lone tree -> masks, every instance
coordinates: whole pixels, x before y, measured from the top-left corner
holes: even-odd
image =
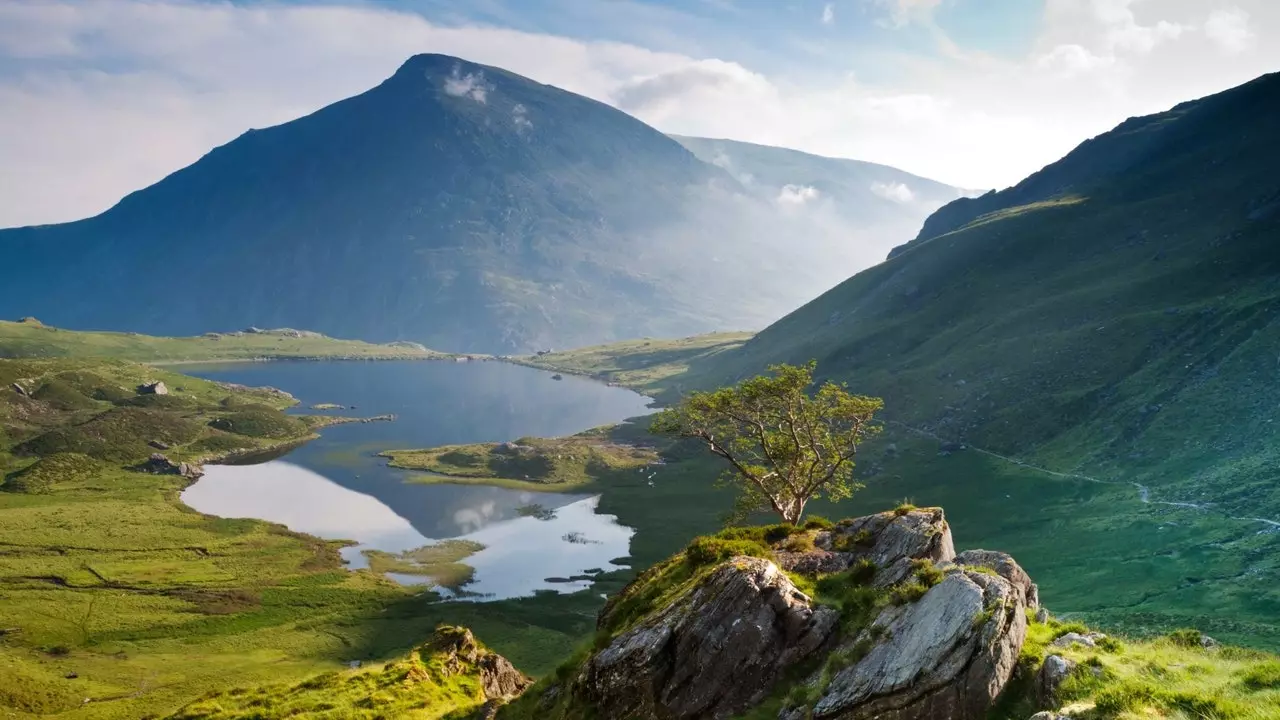
[[[790,525],[798,523],[809,500],[825,495],[831,501],[845,499],[864,486],[851,480],[858,443],[880,431],[872,417],[884,406],[881,399],[850,394],[844,385],[826,382],[811,394],[815,361],[804,366],[778,365],[768,368],[773,375],[762,375],[718,391],[693,393],[657,416],[650,428],[655,433],[695,438],[705,443],[711,452],[729,462],[721,481],[740,488],[739,510],[746,512],[771,509]]]

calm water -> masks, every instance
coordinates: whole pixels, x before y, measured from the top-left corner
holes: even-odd
[[[487,547],[464,561],[476,569],[475,580],[465,590],[492,598],[519,596],[543,589],[566,592],[585,588],[589,582],[547,583],[546,578],[568,578],[589,569],[612,567],[609,560],[627,556],[631,529],[618,525],[614,517],[595,513],[596,497],[584,494],[534,493],[491,487],[405,483],[414,473],[389,468],[376,453],[389,449],[517,439],[526,436],[560,436],[646,413],[647,399],[632,392],[572,377],[556,382],[549,373],[498,363],[388,362],[281,362],[183,367],[183,372],[213,380],[278,387],[301,400],[296,412],[366,416],[396,414],[397,421],[327,427],[319,439],[270,462],[239,466],[209,466],[204,477],[183,494],[184,502],[202,512],[229,517],[253,517],[283,523],[293,529],[323,537],[358,542],[342,554],[353,568],[365,564],[360,550],[371,548],[401,553],[446,538],[465,537]],[[517,511],[533,504],[549,511],[532,518]],[[309,406],[321,403],[341,404],[346,410],[316,411]]]

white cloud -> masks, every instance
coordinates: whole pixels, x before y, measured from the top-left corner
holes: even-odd
[[[824,5],[821,20],[824,25],[832,25],[835,21],[835,8],[833,3],[828,3]]]
[[[802,206],[819,199],[821,194],[817,189],[811,186],[807,186],[788,184],[781,189],[776,199],[777,203],[785,207],[795,207]]]
[[[1239,7],[1220,8],[1212,12],[1205,24],[1204,29],[1207,36],[1229,54],[1240,54],[1251,48],[1255,40],[1255,35],[1250,26],[1250,15]]]
[[[875,182],[870,187],[871,192],[878,196],[898,203],[905,204],[911,202],[915,199],[915,195],[911,189],[904,183],[891,183]]]
[[[445,79],[444,90],[446,94],[457,97],[467,97],[481,104],[486,104],[489,89],[485,82],[482,73],[468,73],[462,76],[460,67],[455,66],[450,76]]]
[[[64,221],[101,211],[132,190],[149,184],[253,127],[276,125],[377,85],[414,53],[438,52],[501,67],[614,105],[669,133],[731,138],[883,163],[965,187],[1002,187],[1013,183],[1130,116],[1163,110],[1183,100],[1221,90],[1280,67],[1280,4],[1270,0],[1235,0],[1206,17],[1204,0],[1046,0],[1043,22],[1029,52],[1013,59],[959,52],[940,58],[905,52],[870,54],[858,62],[893,68],[890,79],[871,83],[853,79],[845,59],[787,74],[770,64],[746,65],[721,58],[657,51],[618,42],[588,41],[476,25],[440,26],[415,15],[381,9],[376,5],[199,3],[182,0],[131,0],[0,2],[0,225]],[[868,0],[895,22],[927,22],[938,0]],[[471,98],[484,81],[461,75],[453,86]]]
[[[917,21],[927,22],[931,20],[933,12],[941,5],[942,0],[868,0],[874,5],[879,7],[886,15],[886,23],[896,27],[902,27]]]

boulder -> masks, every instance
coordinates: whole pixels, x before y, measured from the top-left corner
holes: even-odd
[[[1023,594],[1024,602],[1027,608],[1034,609],[1039,607],[1038,589],[1029,576],[1011,556],[1004,552],[983,550],[966,550],[955,556],[954,562],[959,565],[989,568],[1007,580]]]
[[[29,396],[30,394],[26,388],[19,382],[13,382],[11,385],[11,389],[20,395],[25,396]]]
[[[866,516],[842,523],[830,531],[818,533],[814,540],[819,552],[799,553],[777,552],[777,558],[783,568],[793,572],[836,572],[847,568],[859,560],[871,560],[879,569],[876,575],[877,583],[886,586],[900,582],[912,573],[911,559],[927,559],[939,564],[951,561],[955,556],[951,532],[941,508],[925,508],[903,512],[895,511]]]
[[[1097,642],[1107,637],[1104,633],[1091,632],[1084,635],[1073,632],[1069,632],[1054,640],[1049,647],[1060,648],[1068,648],[1076,644],[1091,648],[1097,647]]]
[[[1036,694],[1038,703],[1042,707],[1052,707],[1058,704],[1057,699],[1058,691],[1063,682],[1076,670],[1076,663],[1059,655],[1049,655],[1042,665],[1036,679]]]
[[[916,602],[884,608],[869,627],[841,649],[855,655],[861,647],[866,654],[834,676],[811,710],[812,720],[981,720],[1012,675],[1026,635],[1024,592],[1004,578],[956,566]]]
[[[1029,718],[1029,720],[1071,720],[1069,716],[1060,714],[1053,712],[1045,711],[1037,713]]]
[[[169,391],[166,385],[161,380],[156,382],[146,383],[138,386],[136,390],[138,394],[143,395],[153,394],[156,395],[167,395]]]
[[[1047,608],[1041,606],[1036,610],[1035,620],[1037,623],[1044,624],[1049,622],[1051,616]]]
[[[137,471],[154,474],[177,475],[194,480],[203,476],[203,469],[199,464],[183,462],[176,463],[163,454],[154,453],[146,461],[132,468]]]
[[[588,661],[576,683],[578,692],[595,707],[600,717],[639,720],[718,719],[734,717],[761,701],[788,669],[805,659],[825,644],[838,625],[839,615],[834,609],[816,607],[773,562],[757,558],[736,557],[718,566],[692,590],[622,634]]]

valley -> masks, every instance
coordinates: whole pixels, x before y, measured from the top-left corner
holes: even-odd
[[[96,216],[74,222],[0,230],[9,275],[1,288],[0,383],[0,709],[12,718],[243,720],[278,718],[863,720],[873,717],[1035,720],[1268,720],[1280,716],[1280,245],[1280,73],[1120,124],[1010,187],[981,194],[884,165],[735,141],[663,133],[613,106],[500,68],[438,54],[417,54],[374,88],[278,125],[250,130]],[[161,283],[154,267],[181,268]]]

